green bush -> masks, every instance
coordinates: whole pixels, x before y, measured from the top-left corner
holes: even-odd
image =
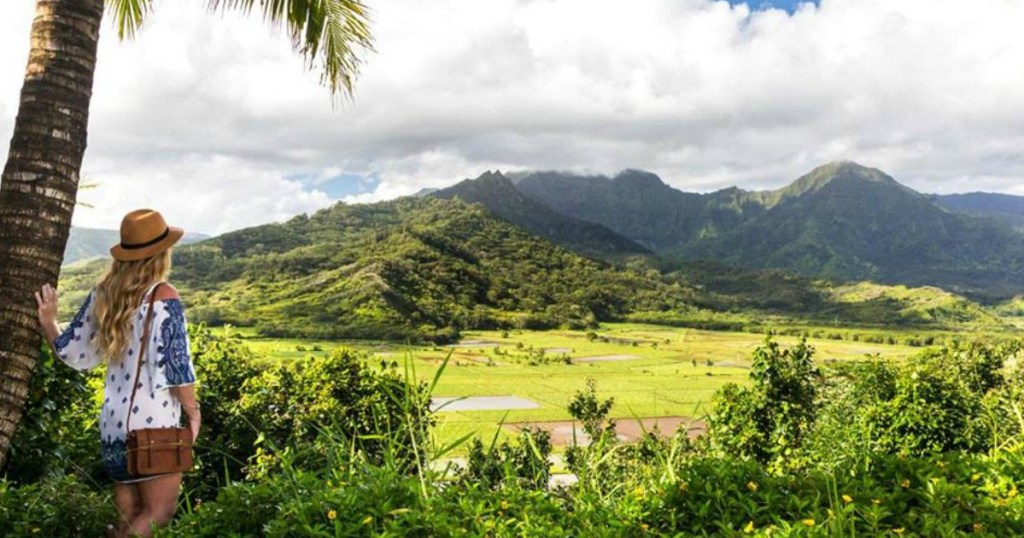
[[[189,326],[190,347],[198,379],[197,396],[202,404],[202,432],[194,449],[195,465],[193,472],[186,475],[186,486],[193,497],[200,498],[214,495],[215,487],[243,478],[245,466],[254,453],[254,444],[259,435],[258,426],[248,421],[238,413],[237,408],[245,381],[257,376],[261,370],[257,356],[239,339],[231,335],[229,328],[216,333],[200,324]]]
[[[99,436],[96,423],[99,407],[95,394],[102,381],[97,375],[81,373],[61,363],[53,354],[49,346],[44,346],[30,382],[29,392],[23,415],[13,438],[6,466],[1,470],[8,481],[23,483],[34,482],[48,475],[78,474],[84,479],[102,479],[103,471],[99,455]]]
[[[769,335],[754,353],[751,375],[752,386],[741,387],[734,384],[726,385],[715,397],[714,413],[709,417],[709,431],[715,444],[728,454],[751,458],[780,472],[791,466],[799,465],[800,448],[809,431],[813,428],[817,409],[815,402],[819,373],[811,361],[814,351],[803,338],[794,348],[783,350]]]
[[[356,448],[366,453],[371,460],[380,463],[386,454],[386,448],[393,437],[401,440],[399,459],[410,465],[420,458],[432,420],[429,410],[429,397],[421,386],[408,385],[394,362],[381,362],[379,369],[368,366],[369,356],[342,348],[323,356],[310,356],[301,361],[281,361],[274,363],[242,383],[240,397],[231,411],[253,427],[252,434],[258,433],[259,438],[252,441],[252,446],[305,448],[315,443],[325,427],[355,442]],[[272,460],[271,451],[261,450],[261,454]]]
[[[922,458],[879,457],[868,472],[810,473],[775,475],[754,462],[725,458],[699,458],[683,462],[674,480],[664,483],[650,497],[644,521],[660,533],[702,536],[753,533],[776,536],[946,536],[976,533],[988,536],[1019,536],[1024,530],[1024,501],[1016,490],[1024,475],[1019,453],[999,457],[951,455]]]
[[[102,536],[108,523],[116,521],[116,512],[110,495],[106,491],[98,490],[73,476],[49,476],[30,484],[15,485],[0,479],[0,536],[80,537],[85,536]]]
[[[523,427],[519,434],[517,444],[504,441],[497,445],[493,442],[487,448],[478,437],[471,441],[467,457],[467,465],[459,477],[460,484],[474,484],[495,489],[512,485],[540,490],[548,486],[551,465],[548,459],[551,452],[551,441],[549,432],[539,429],[530,430]]]

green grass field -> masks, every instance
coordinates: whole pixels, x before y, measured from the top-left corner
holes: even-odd
[[[745,383],[752,353],[764,338],[755,334],[706,331],[637,324],[605,324],[595,335],[582,331],[475,331],[465,333],[460,344],[453,346],[405,346],[392,343],[316,341],[256,337],[246,329],[235,329],[256,350],[271,360],[297,360],[309,355],[324,354],[337,347],[355,348],[387,360],[410,361],[420,380],[430,380],[449,353],[451,358],[435,392],[436,397],[459,397],[513,395],[539,403],[539,408],[503,411],[456,411],[439,413],[438,437],[451,440],[471,431],[486,437],[492,435],[503,419],[508,423],[570,419],[566,408],[575,393],[584,388],[587,378],[595,379],[599,396],[615,398],[612,416],[619,418],[670,416],[703,417],[715,391],[727,382]],[[901,360],[919,351],[910,347],[857,342],[811,339],[818,362],[857,359],[876,354],[892,360]],[[629,360],[585,362],[587,357],[632,356]],[[796,337],[776,337],[784,346],[796,343]]]

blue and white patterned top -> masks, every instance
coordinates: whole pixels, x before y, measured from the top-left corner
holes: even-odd
[[[128,347],[123,357],[114,357],[107,361],[103,404],[99,418],[102,456],[106,470],[113,480],[120,482],[138,481],[127,475],[124,446],[127,435],[126,422],[130,410],[132,414],[131,430],[178,426],[181,414],[180,402],[168,388],[195,383],[195,373],[190,354],[183,308],[179,299],[156,300],[153,304],[153,324],[138,380],[139,385],[132,410],[128,409],[134,380],[149,297],[156,285],[146,293],[135,315]],[[87,371],[104,364],[101,355],[93,344],[98,327],[93,312],[95,288],[90,293],[72,322],[54,342],[59,360],[80,371]]]

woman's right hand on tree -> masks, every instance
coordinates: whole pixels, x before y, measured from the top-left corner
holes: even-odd
[[[34,293],[37,305],[37,314],[40,325],[46,335],[48,341],[52,343],[56,339],[59,332],[57,324],[58,306],[58,300],[56,292],[52,286],[45,284],[40,291]]]
[[[38,310],[37,311],[39,321],[41,326],[45,326],[56,321],[58,306],[58,301],[56,292],[49,284],[45,284],[40,291],[35,293]]]

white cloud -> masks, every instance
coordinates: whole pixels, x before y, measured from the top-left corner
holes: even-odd
[[[609,0],[412,0],[368,1],[373,10],[377,52],[369,56],[354,101],[334,110],[315,73],[307,73],[285,37],[256,18],[210,15],[199,1],[163,0],[136,42],[119,44],[108,25],[102,39],[85,173],[103,183],[103,189],[83,196],[102,199],[102,211],[78,211],[77,223],[110,226],[123,211],[148,202],[150,193],[171,190],[178,194],[156,199],[190,228],[212,232],[279,218],[329,203],[316,182],[344,173],[378,178],[373,192],[350,195],[346,201],[377,200],[446,184],[491,169],[559,169],[611,173],[626,167],[650,169],[681,189],[708,190],[736,184],[748,188],[777,187],[824,161],[843,158],[882,168],[906,183],[924,191],[951,192],[982,189],[1024,194],[1024,35],[1019,30],[1024,3],[1005,0],[823,0],[820,6],[805,4],[793,14],[705,0],[650,0],[627,3]],[[26,53],[32,6],[24,2],[0,2],[0,132],[10,132]],[[304,183],[284,179],[301,175],[314,179]]]
[[[145,207],[159,209],[170,222],[198,232],[218,233],[272,221],[281,221],[300,213],[309,212],[329,206],[332,202],[324,193],[306,188],[297,181],[283,179],[284,171],[259,163],[254,164],[235,157],[196,155],[176,155],[170,159],[135,161],[130,169],[126,169],[121,160],[94,159],[84,180],[97,186],[80,192],[80,199],[91,207],[77,207],[75,218],[83,223],[97,223],[116,227],[121,215],[130,209]]]

